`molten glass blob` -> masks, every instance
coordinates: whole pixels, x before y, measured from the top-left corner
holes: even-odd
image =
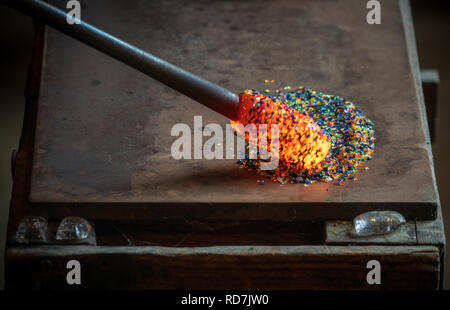
[[[375,138],[374,123],[358,108],[351,102],[341,97],[327,94],[300,86],[292,91],[290,86],[279,87],[274,94],[267,96],[271,91],[266,89],[263,94],[256,90],[246,90],[241,96],[240,119],[232,124],[236,132],[242,137],[246,137],[246,151],[244,159],[240,157],[238,162],[242,167],[282,184],[289,183],[300,183],[306,186],[313,183],[322,182],[330,183],[336,181],[335,185],[342,186],[348,180],[357,181],[356,174],[363,165],[372,158],[375,146]],[[242,126],[253,122],[257,124],[274,123],[278,124],[282,133],[279,138],[280,152],[278,169],[263,169],[263,162],[266,168],[266,157],[263,152],[257,152],[258,157],[252,156],[258,148],[258,141],[248,133],[247,127]],[[260,124],[259,129],[265,129]],[[245,136],[240,132],[245,130]],[[370,169],[366,165],[365,170]],[[276,142],[274,149],[277,150]],[[275,84],[280,85],[280,81]],[[272,80],[271,84],[276,82]]]
[[[296,110],[287,105],[258,93],[254,93],[249,90],[240,95],[240,108],[238,121],[231,121],[232,126],[236,130],[238,134],[245,134],[245,132],[240,132],[238,124],[245,126],[251,124],[255,124],[257,129],[259,124],[267,124],[268,132],[268,146],[270,146],[270,140],[274,138],[270,134],[270,129],[272,124],[277,124],[279,129],[279,152],[278,157],[281,168],[293,171],[301,171],[305,170],[318,172],[322,169],[321,164],[329,152],[331,145],[330,139],[320,127],[314,121],[311,117]]]

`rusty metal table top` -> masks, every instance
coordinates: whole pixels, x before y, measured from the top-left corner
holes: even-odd
[[[52,29],[48,29],[36,130],[30,201],[36,212],[52,217],[73,214],[92,218],[160,218],[247,219],[335,219],[348,218],[362,211],[376,209],[397,209],[409,218],[430,219],[435,216],[437,201],[418,94],[414,81],[415,67],[410,64],[403,17],[397,1],[382,2],[382,21],[380,25],[367,25],[365,3],[359,0],[317,1],[113,1],[82,1],[82,18],[91,23],[133,44],[237,93],[246,88],[265,89],[264,79],[273,79],[292,86],[303,85],[326,93],[339,95],[355,103],[375,124],[376,145],[373,160],[367,163],[371,170],[358,172],[358,182],[348,182],[342,187],[322,183],[305,187],[300,184],[280,184],[269,181],[263,186],[256,181],[263,178],[241,168],[234,160],[174,160],[170,154],[171,145],[176,138],[170,135],[172,125],[182,122],[192,126],[194,115],[202,115],[204,124],[212,123],[227,124],[225,118],[128,67]],[[63,8],[62,1],[51,1]]]

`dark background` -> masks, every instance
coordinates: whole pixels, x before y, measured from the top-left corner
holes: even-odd
[[[0,4],[0,87],[1,91],[0,108],[0,248],[2,252],[0,263],[0,288],[3,288],[4,279],[3,253],[8,215],[11,186],[10,160],[12,150],[17,148],[20,136],[24,111],[24,90],[28,65],[30,60],[33,35],[33,23],[31,19]],[[441,0],[411,0],[421,69],[438,69],[440,78],[437,113],[436,139],[432,146],[434,155],[436,174],[446,230],[447,240],[450,240],[448,229],[450,222],[450,156],[450,123],[446,121],[450,114],[450,108],[448,104],[450,97],[450,2]],[[450,289],[450,255],[447,254],[445,287]]]

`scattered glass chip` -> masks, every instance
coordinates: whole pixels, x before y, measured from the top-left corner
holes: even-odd
[[[249,123],[262,124],[276,123],[280,125],[280,160],[277,169],[271,170],[261,170],[262,157],[248,155],[250,149],[254,149],[255,144],[245,138],[246,153],[244,157],[238,161],[241,166],[282,184],[286,182],[295,183],[312,184],[318,182],[332,183],[338,186],[344,186],[347,180],[357,182],[356,173],[361,170],[363,165],[372,158],[375,146],[375,138],[374,123],[357,107],[351,102],[339,96],[327,94],[300,86],[292,91],[290,86],[279,86],[275,93],[269,89],[262,91],[247,88],[240,96],[241,104],[248,107],[248,113],[244,113],[238,122],[232,121],[232,125],[237,129],[237,124],[245,125]],[[300,127],[293,127],[283,125],[291,122],[292,118]],[[310,129],[310,124],[318,130],[305,131],[305,126]]]
[[[406,221],[402,214],[394,211],[371,211],[359,215],[354,218],[354,226],[356,235],[360,237],[365,237],[369,236],[385,234],[393,232],[406,223]]]
[[[60,224],[57,230],[56,236],[56,240],[77,241],[86,239],[95,232],[89,222],[83,218],[74,216],[70,216],[63,219]]]
[[[22,219],[18,226],[18,229],[16,233],[16,242],[28,244],[29,243],[45,243],[47,240],[47,227],[48,223],[46,219],[42,217],[38,216],[27,216]]]

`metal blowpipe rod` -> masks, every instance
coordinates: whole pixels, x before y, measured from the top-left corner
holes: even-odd
[[[237,120],[238,116],[239,102],[239,97],[235,94],[215,84],[182,69],[109,34],[81,20],[79,24],[69,24],[67,21],[67,13],[41,0],[0,0],[2,2],[32,17],[37,19],[62,32],[120,61],[136,69],[187,96],[221,114],[233,120]]]

